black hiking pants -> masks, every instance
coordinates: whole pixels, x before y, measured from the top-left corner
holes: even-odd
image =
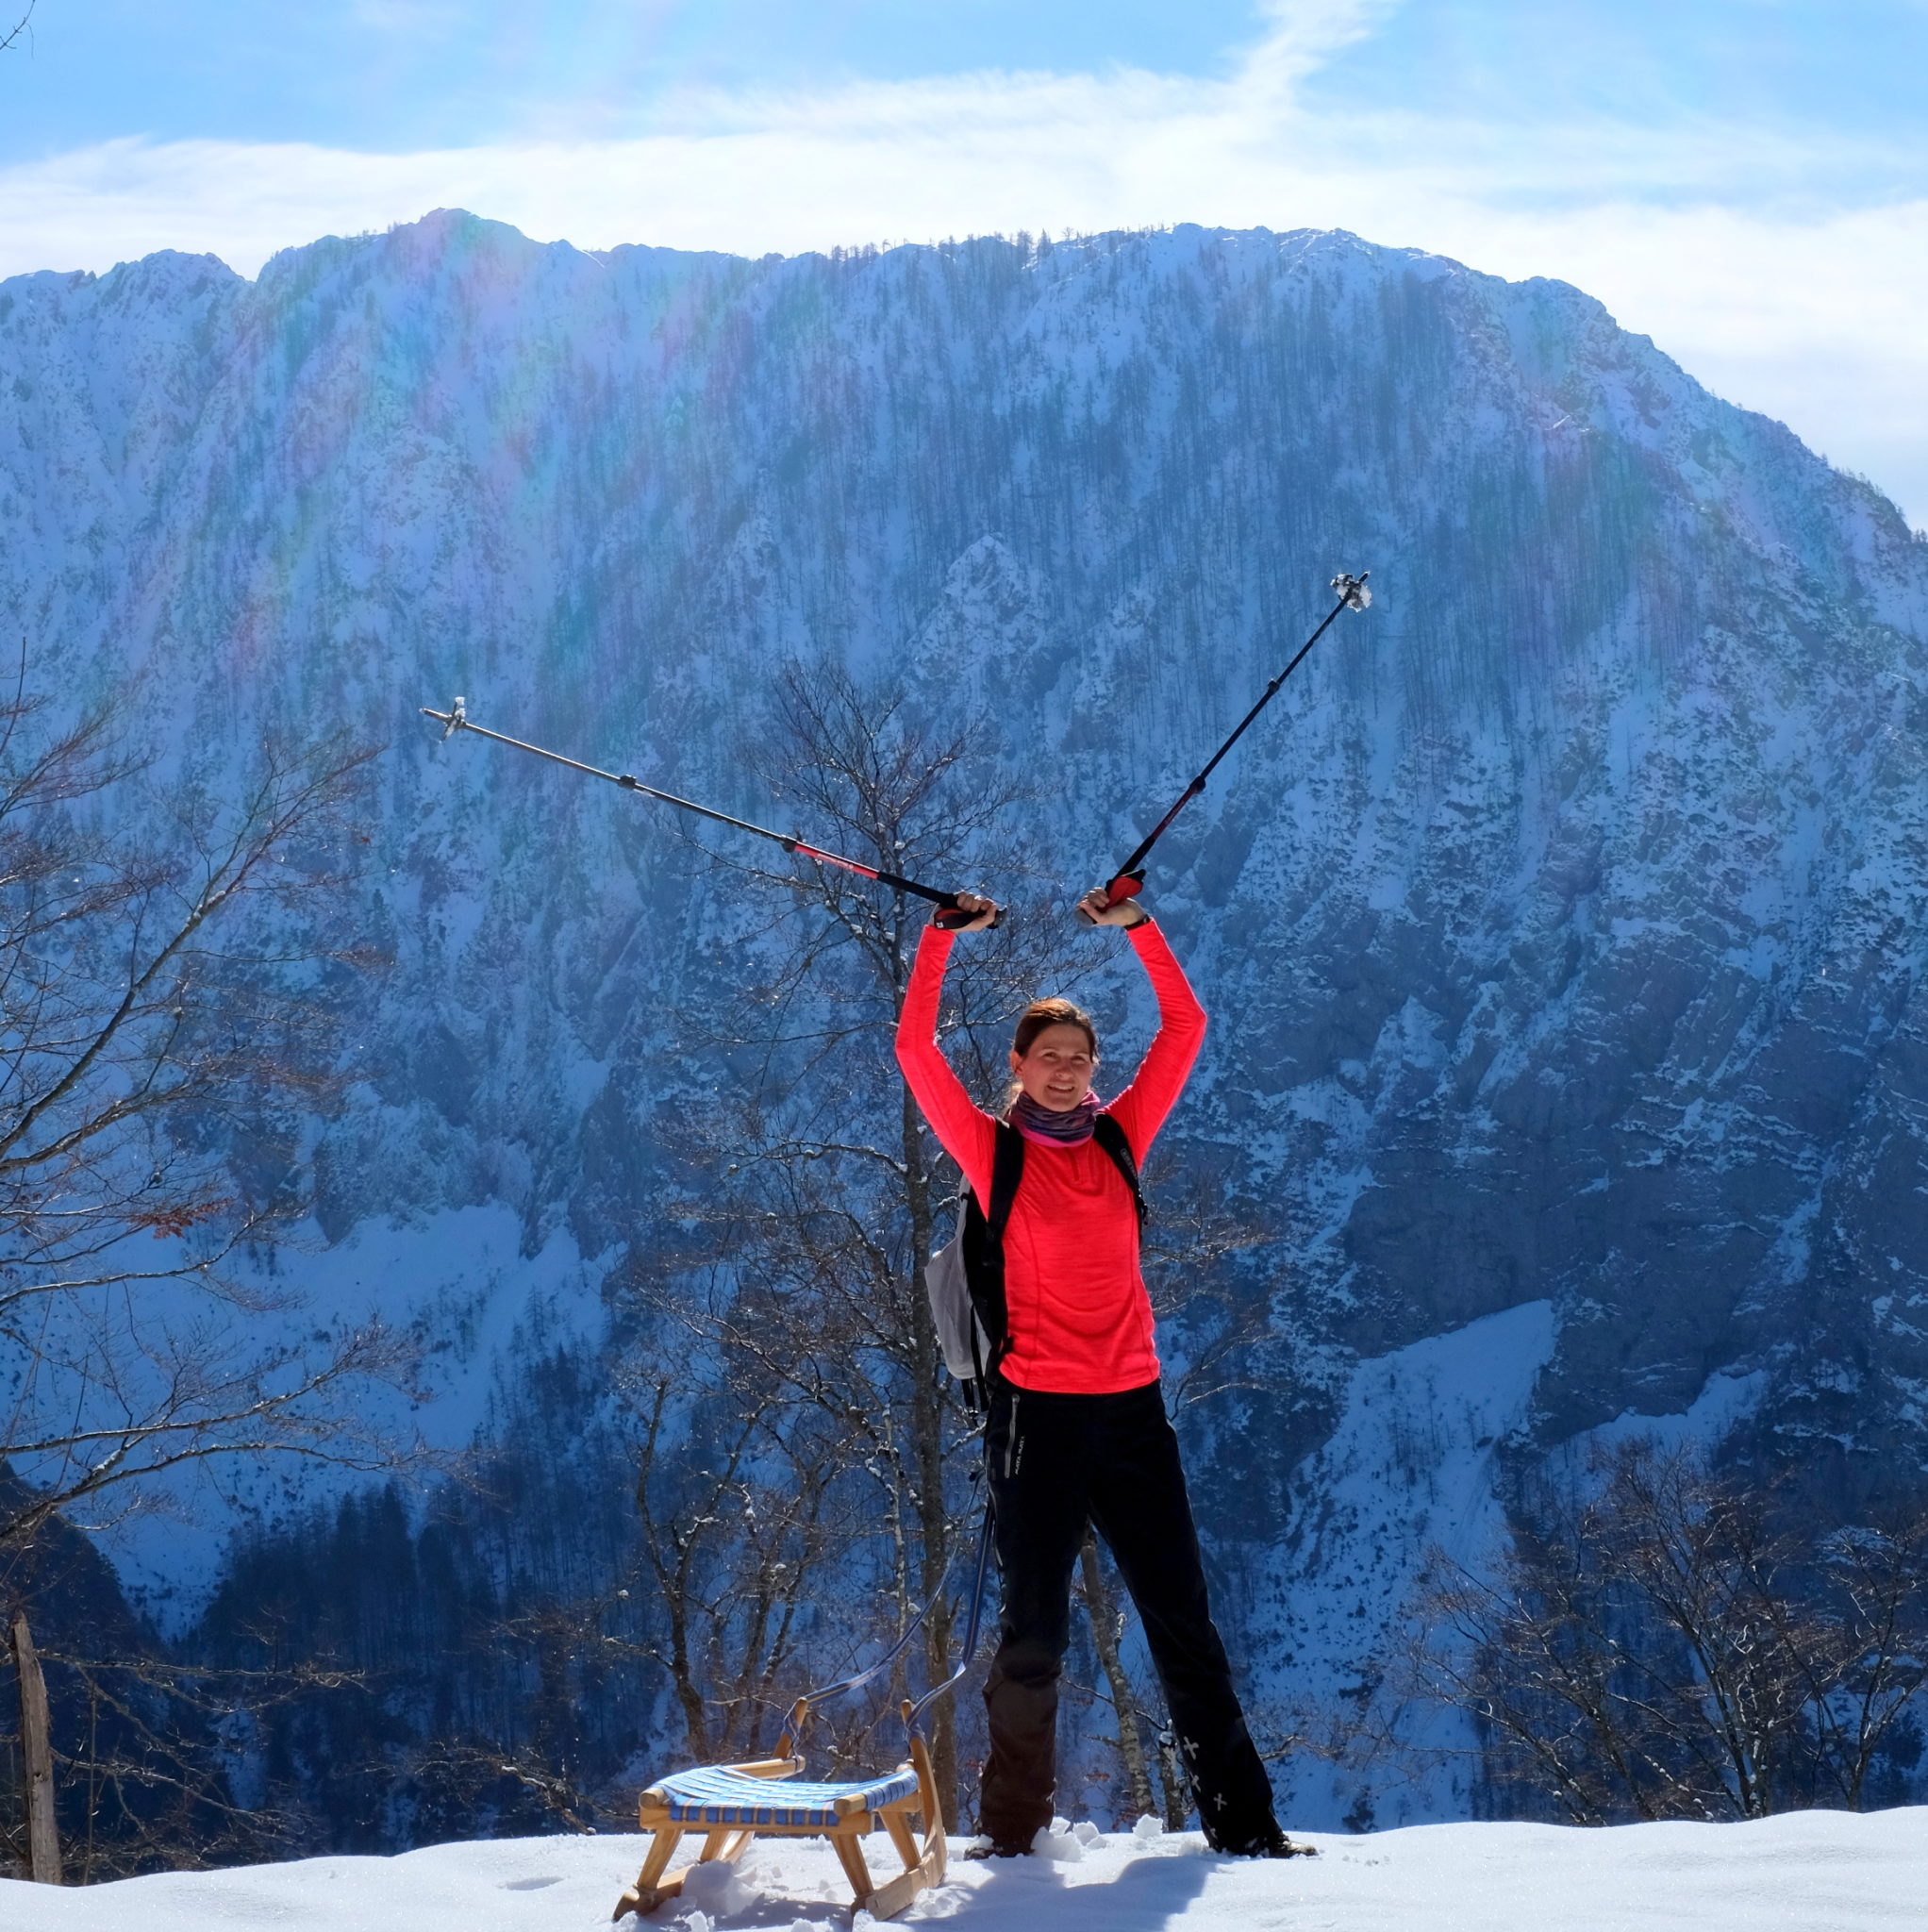
[[[985,1690],[991,1749],[982,1775],[979,1829],[1002,1844],[1026,1843],[1054,1815],[1057,1686],[1070,1634],[1070,1582],[1089,1525],[1096,1528],[1117,1562],[1143,1625],[1207,1839],[1219,1849],[1245,1850],[1276,1830],[1270,1784],[1233,1690],[1225,1649],[1210,1617],[1205,1574],[1173,1431],[1155,1383],[1111,1395],[1048,1393],[1001,1386],[993,1396],[986,1441],[1003,1595],[1000,1643]]]

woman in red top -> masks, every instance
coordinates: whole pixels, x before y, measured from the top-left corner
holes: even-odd
[[[1125,927],[1158,996],[1161,1024],[1134,1081],[1106,1108],[1090,1092],[1099,1055],[1090,1019],[1067,1000],[1039,1000],[1020,1019],[1009,1061],[1017,1091],[1006,1117],[1024,1134],[1024,1165],[1002,1241],[1009,1341],[994,1377],[986,1449],[1003,1591],[1000,1643],[985,1690],[991,1746],[980,1787],[981,1857],[1025,1854],[1053,1816],[1057,1684],[1069,1639],[1071,1575],[1089,1525],[1111,1550],[1140,1616],[1209,1842],[1218,1850],[1251,1856],[1288,1857],[1294,1850],[1274,1821],[1270,1785],[1233,1690],[1225,1651],[1214,1624],[1174,1434],[1162,1406],[1151,1308],[1139,1270],[1137,1209],[1124,1174],[1093,1137],[1096,1117],[1108,1112],[1139,1164],[1183,1088],[1204,1037],[1206,1018],[1157,927],[1135,902],[1108,906],[1101,890],[1081,903],[1097,923]],[[942,974],[956,934],[933,925],[922,936],[896,1037],[900,1066],[930,1125],[988,1210],[998,1122],[974,1105],[935,1041]],[[959,893],[975,931],[996,916],[992,902]]]

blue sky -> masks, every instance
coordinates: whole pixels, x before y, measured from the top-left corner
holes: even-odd
[[[564,117],[606,133],[640,131],[663,93],[680,87],[816,86],[855,77],[896,80],[984,68],[1072,70],[1113,62],[1200,75],[1217,72],[1255,24],[1243,4],[1155,5],[1152,0],[808,0],[808,5],[762,0],[559,0],[533,5],[429,0],[332,0],[270,8],[238,0],[189,0],[185,8],[115,0],[42,0],[39,56],[46,85],[0,138],[6,157],[137,132],[167,140],[203,134],[245,141],[289,139],[374,148],[456,144],[552,132]]]
[[[26,35],[0,58],[0,269],[93,267],[165,245],[210,250],[248,274],[274,248],[458,205],[590,246],[633,240],[759,252],[982,230],[1177,222],[1348,226],[1381,242],[1435,248],[1500,274],[1554,274],[1587,288],[1722,393],[1782,416],[1833,458],[1863,471],[1928,520],[1928,0],[315,0],[281,6],[228,0],[38,0]]]
[[[678,89],[823,88],[855,79],[894,81],[976,71],[1099,72],[1120,67],[1197,77],[1227,77],[1269,25],[1248,0],[322,0],[265,6],[258,0],[42,0],[0,96],[0,160],[18,160],[119,137],[313,142],[377,152],[573,134],[638,135]],[[1798,136],[1829,129],[1859,143],[1886,127],[1901,144],[1917,140],[1928,99],[1928,6],[1894,0],[1414,0],[1414,4],[1321,9],[1361,17],[1370,30],[1328,62],[1324,90],[1388,108],[1483,118],[1604,115],[1639,125],[1720,120]],[[1903,193],[1911,184],[1871,168],[1865,187]]]

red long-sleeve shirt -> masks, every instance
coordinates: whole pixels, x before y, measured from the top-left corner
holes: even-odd
[[[1099,1394],[1142,1387],[1159,1375],[1152,1312],[1139,1264],[1138,1227],[1130,1191],[1116,1166],[1093,1139],[1064,1144],[1027,1135],[1024,1168],[1004,1237],[1006,1287],[1011,1344],[1002,1374],[1026,1390]],[[895,1039],[899,1064],[934,1133],[962,1169],[981,1206],[988,1208],[996,1135],[994,1117],[975,1107],[936,1041],[941,979],[956,934],[931,926],[922,934]],[[1160,1025],[1132,1082],[1105,1110],[1119,1121],[1141,1167],[1158,1129],[1181,1092],[1204,1038],[1206,1017],[1156,924],[1148,920],[1128,930],[1159,1000]]]

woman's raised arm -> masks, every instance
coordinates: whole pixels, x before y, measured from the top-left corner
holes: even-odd
[[[963,1171],[982,1204],[989,1199],[996,1130],[994,1121],[975,1106],[939,1047],[936,1036],[943,974],[956,934],[931,925],[924,930],[912,969],[895,1037],[896,1058],[912,1093],[936,1137]]]
[[[1158,926],[1148,917],[1127,927],[1133,947],[1150,978],[1159,1006],[1160,1024],[1132,1082],[1106,1109],[1122,1126],[1138,1160],[1142,1164],[1155,1136],[1183,1090],[1201,1047],[1206,1028],[1206,1015]]]

